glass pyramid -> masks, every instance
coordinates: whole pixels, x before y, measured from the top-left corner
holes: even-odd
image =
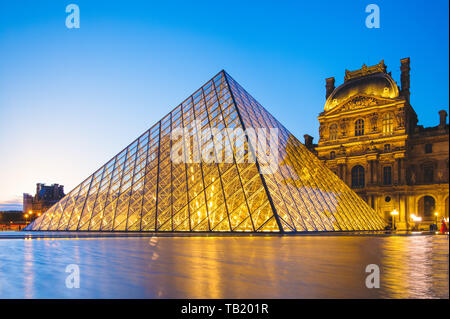
[[[171,112],[84,181],[42,215],[27,226],[24,230],[47,231],[91,231],[170,232],[295,232],[381,230],[385,225],[383,220],[343,182],[329,170],[301,143],[234,80],[225,71],[221,71]],[[278,165],[265,165],[265,154],[256,152],[260,144],[265,142],[277,146],[273,150],[278,151]],[[253,129],[271,129],[277,133],[258,140],[243,131]],[[201,154],[205,149],[209,149],[210,161],[206,161]],[[173,134],[182,128],[186,134]],[[182,157],[181,161],[174,160],[174,154]],[[178,152],[173,151],[176,145],[181,145]],[[220,134],[200,134],[214,131]]]

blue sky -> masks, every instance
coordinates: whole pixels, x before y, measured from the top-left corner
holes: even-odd
[[[232,76],[295,135],[302,140],[306,132],[318,139],[318,114],[323,110],[326,77],[335,76],[337,85],[342,83],[345,69],[358,69],[362,64],[373,65],[384,59],[396,82],[400,82],[400,58],[411,57],[411,102],[419,116],[419,124],[437,126],[439,109],[448,109],[449,64],[448,1],[320,1],[306,4],[299,1],[95,1],[91,0],[19,1],[1,1],[0,8],[0,210],[21,208],[22,192],[33,193],[37,182],[64,184],[68,192],[220,70],[224,69]],[[367,29],[365,6],[374,2],[380,7],[381,25],[380,29]],[[67,29],[65,6],[76,3],[80,9],[80,29]]]

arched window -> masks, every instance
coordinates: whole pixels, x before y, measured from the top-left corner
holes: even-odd
[[[418,205],[418,212],[420,216],[424,218],[424,220],[434,220],[435,204],[436,206],[435,199],[431,196],[424,196],[419,200]]]
[[[386,135],[392,134],[393,130],[393,115],[390,113],[388,113],[384,115],[382,121],[382,126],[383,134]]]
[[[355,123],[355,136],[360,136],[364,135],[364,120],[360,119],[358,119]]]
[[[365,175],[363,166],[357,165],[353,167],[351,172],[352,176],[352,188],[363,188],[365,185]]]
[[[337,124],[332,124],[329,128],[329,134],[330,140],[337,140],[338,138],[338,128]]]
[[[335,159],[336,155],[335,156],[335,151],[331,151],[330,154],[330,159]]]

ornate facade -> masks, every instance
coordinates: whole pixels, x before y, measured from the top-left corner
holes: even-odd
[[[361,69],[354,71],[346,70],[343,84],[335,88],[335,78],[326,78],[326,101],[324,110],[318,117],[320,124],[318,145],[313,145],[310,136],[305,136],[305,144],[311,150],[338,176],[363,198],[387,223],[392,223],[392,211],[399,213],[393,217],[396,229],[415,229],[424,228],[444,218],[448,218],[449,210],[449,126],[446,122],[447,112],[443,110],[439,112],[439,126],[425,128],[417,124],[418,118],[410,103],[410,58],[401,59],[401,87],[399,87],[388,72],[383,61],[376,65],[368,67],[363,65]]]

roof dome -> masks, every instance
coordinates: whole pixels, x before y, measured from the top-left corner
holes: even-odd
[[[353,96],[361,94],[366,95],[377,96],[385,98],[395,98],[399,96],[399,90],[397,85],[390,75],[382,72],[372,74],[348,79],[341,85],[335,89],[333,91],[327,99],[325,106],[325,111],[331,110],[335,106]]]

